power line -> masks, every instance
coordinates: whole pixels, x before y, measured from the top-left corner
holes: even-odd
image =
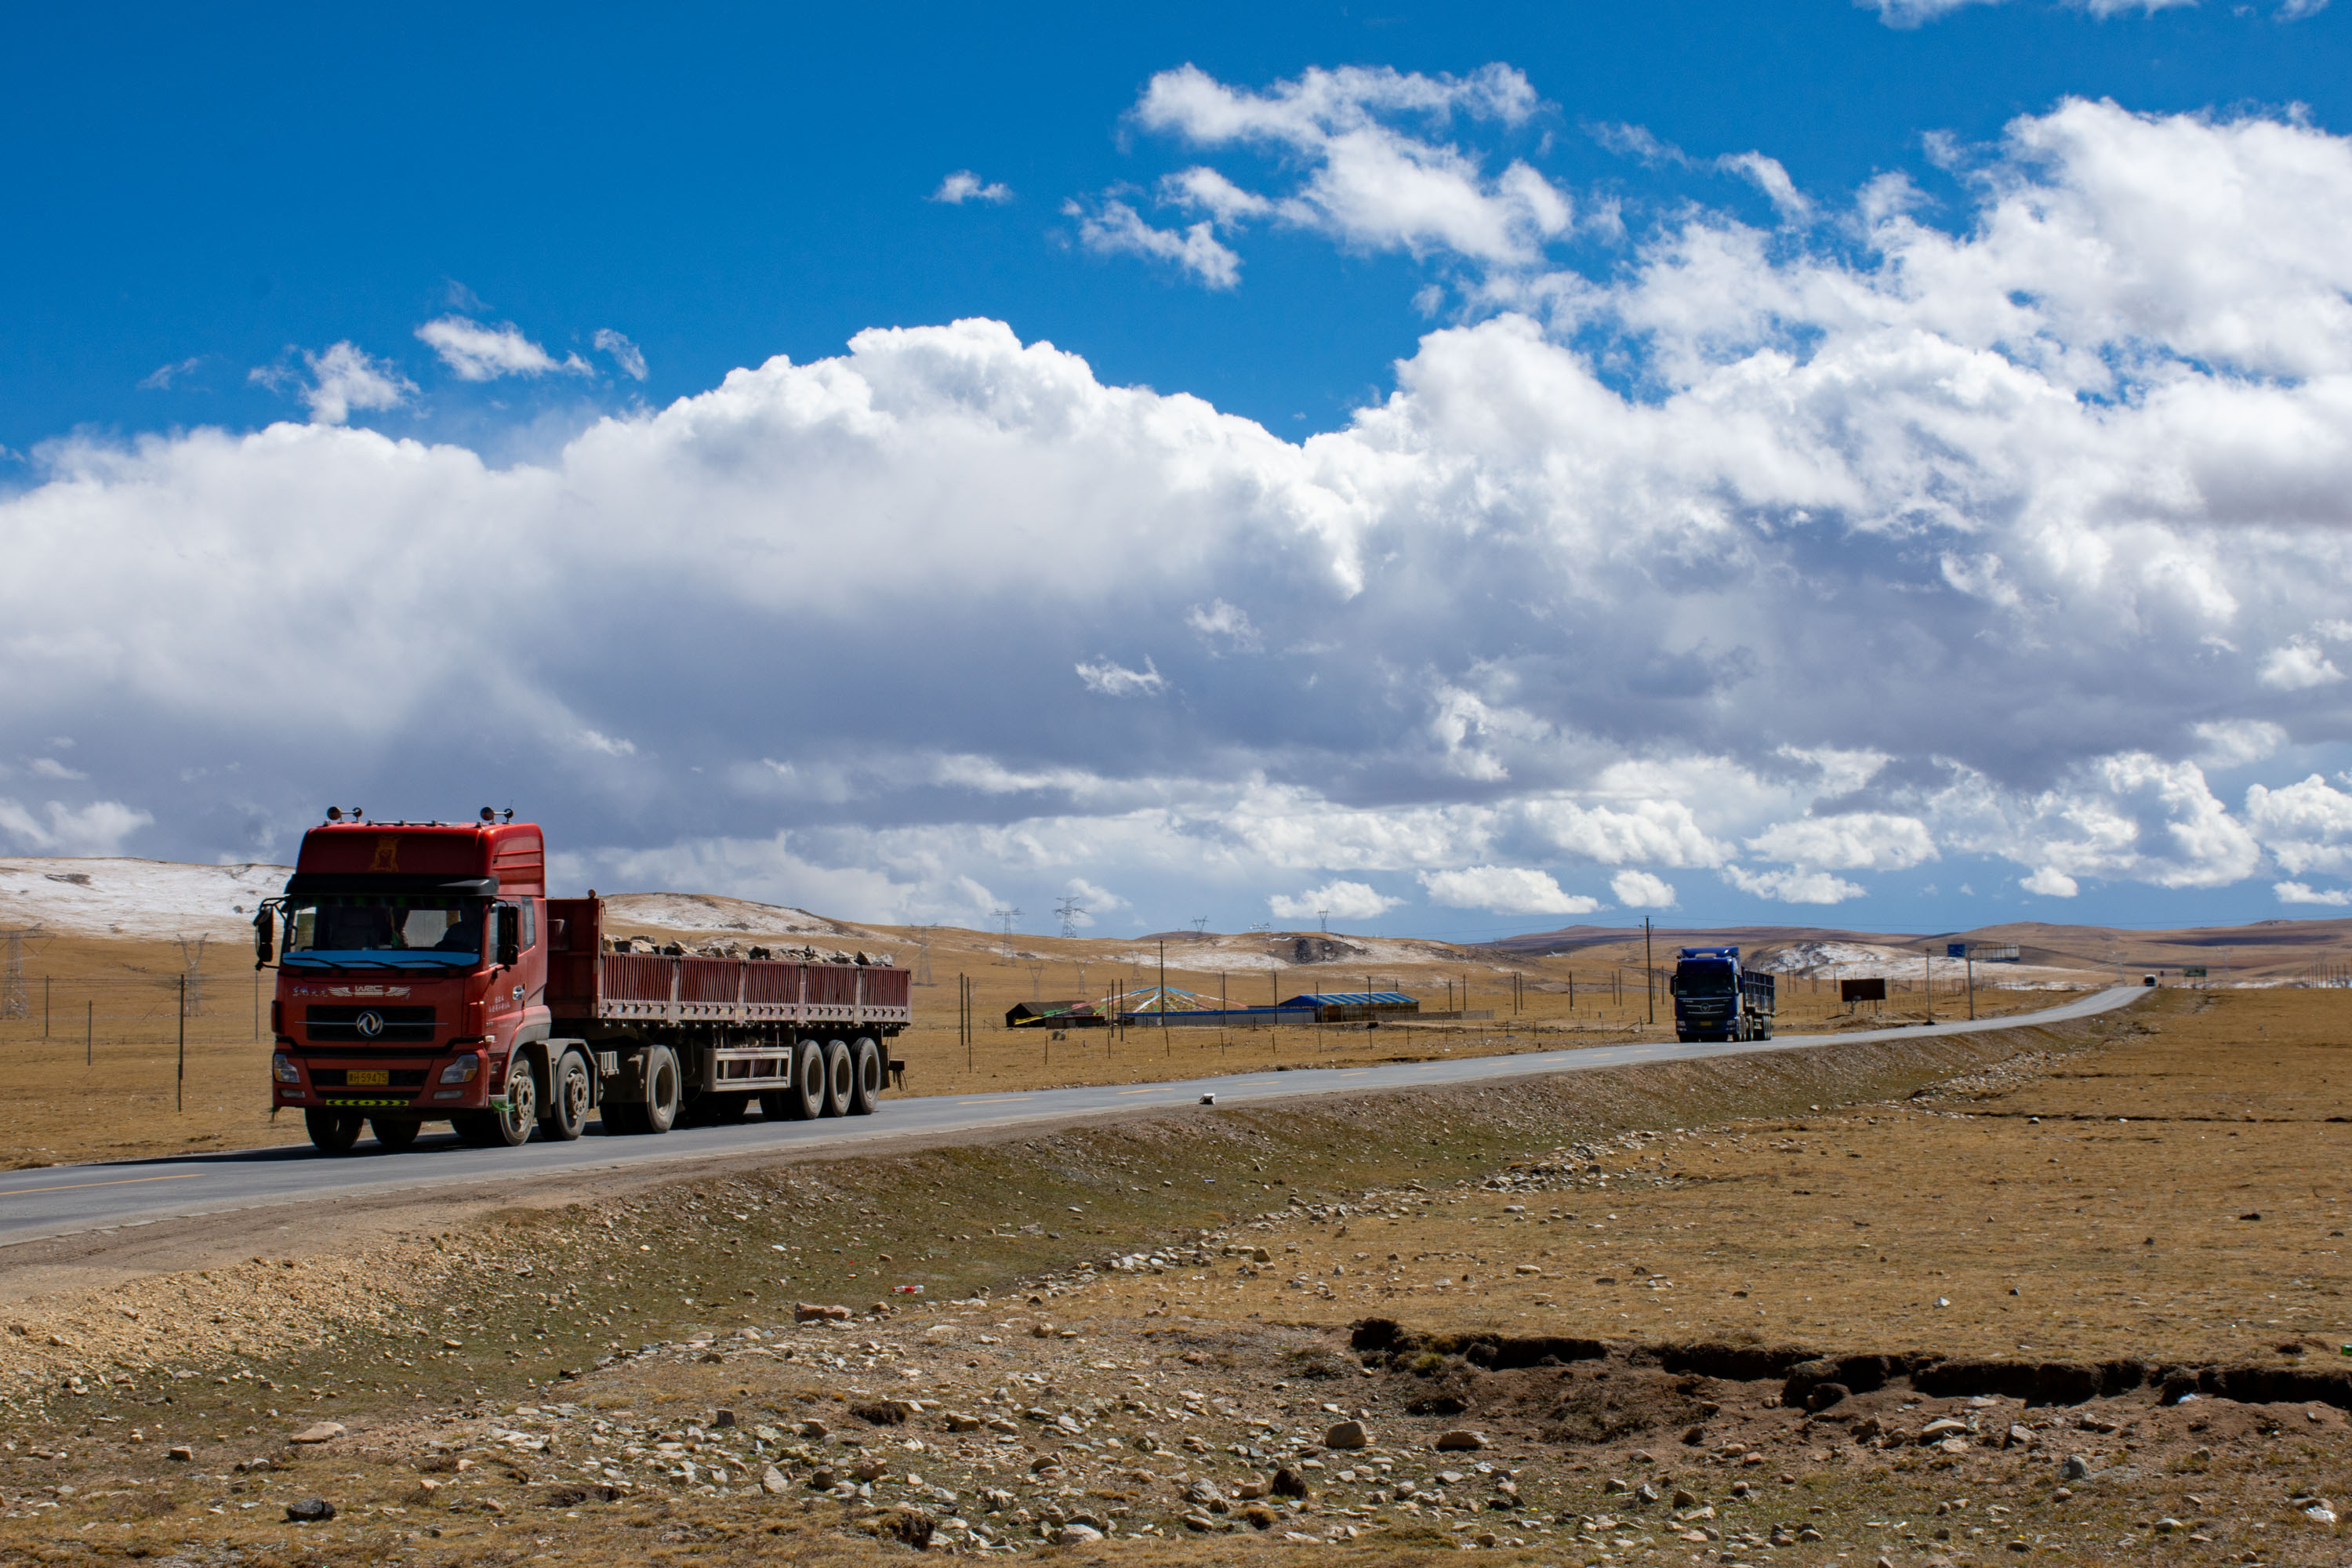
[[[1060,924],[1060,934],[1066,939],[1074,939],[1076,935],[1079,922],[1088,912],[1077,900],[1075,896],[1062,898],[1056,905],[1055,913]]]

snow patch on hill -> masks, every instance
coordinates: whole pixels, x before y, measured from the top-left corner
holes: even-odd
[[[657,892],[605,896],[606,924],[643,926],[694,932],[739,932],[751,935],[868,937],[872,932],[793,907],[770,905],[722,896]]]
[[[248,936],[255,910],[262,900],[281,892],[291,868],[274,864],[202,865],[121,858],[0,858],[0,927],[32,927],[59,934],[165,939],[207,935],[218,938]]]
[[[1858,979],[1877,977],[1916,984],[1931,970],[1939,985],[1957,982],[1963,973],[1962,962],[1940,955],[1854,942],[1818,941],[1792,943],[1750,962],[1750,966],[1776,973],[1815,979]],[[1975,984],[1980,986],[2017,989],[2074,988],[2096,982],[2078,968],[1979,961],[1975,966]]]

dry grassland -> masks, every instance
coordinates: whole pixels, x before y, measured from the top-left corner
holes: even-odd
[[[929,1550],[1122,1563],[1253,1561],[1298,1552],[1387,1564],[1468,1546],[1516,1563],[2340,1562],[2332,1503],[2352,1496],[2340,1154],[2352,1044],[2327,992],[2158,995],[2124,1017],[1973,1039],[1846,1044],[1762,1058],[1664,1065],[1472,1089],[1161,1116],[998,1142],[658,1184],[597,1206],[418,1216],[432,1227],[356,1254],[284,1242],[253,1262],[16,1308],[0,1474],[0,1562],[164,1558],[187,1563],[869,1562]],[[846,1321],[795,1324],[792,1301],[845,1304]],[[332,1522],[287,1523],[289,1503],[332,1501]],[[316,1445],[286,1439],[323,1416],[348,1430]]]
[[[1651,1026],[1638,943],[1576,959],[1514,962],[1524,976],[1522,1012],[1514,1013],[1510,973],[1470,956],[1352,969],[1345,963],[1218,973],[1171,964],[1168,986],[1250,1005],[1306,991],[1402,986],[1433,1009],[1492,1010],[1494,1019],[1391,1026],[1265,1030],[1049,1030],[1003,1027],[1004,1014],[1017,1002],[1092,995],[1159,983],[1159,967],[1117,962],[1139,951],[1136,942],[1022,939],[1024,958],[1009,961],[974,932],[939,932],[933,940],[932,984],[914,991],[915,1025],[893,1043],[893,1054],[908,1061],[908,1092],[935,1094],[1150,1081],[1278,1067],[1349,1066],[1671,1037],[1671,999],[1658,998],[1660,1026]],[[187,1022],[184,1079],[181,1070],[178,981],[190,965],[175,942],[57,936],[38,942],[26,958],[28,1016],[1,1019],[0,1166],[10,1167],[302,1142],[299,1118],[271,1118],[267,1089],[268,1004],[276,971],[256,974],[237,944],[213,942],[194,972],[196,1006]],[[1882,1014],[1846,1014],[1826,983],[1783,982],[1781,1033],[1927,1019],[1928,996],[1897,989]],[[1986,1017],[2050,1005],[2063,995],[1979,987],[1975,1005]],[[972,982],[976,1026],[968,1051],[955,1016],[959,973]],[[1933,1016],[1966,1016],[1968,998],[1937,985]],[[911,933],[899,932],[895,956],[912,963]],[[730,932],[684,933],[688,941],[728,939]],[[667,941],[682,933],[636,927]]]

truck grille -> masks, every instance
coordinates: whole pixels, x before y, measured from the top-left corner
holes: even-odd
[[[306,1030],[311,1041],[348,1041],[362,1043],[430,1042],[434,1035],[434,1009],[429,1006],[395,1006],[311,1005],[306,1012]]]

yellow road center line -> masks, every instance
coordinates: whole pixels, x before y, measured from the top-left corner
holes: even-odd
[[[172,1180],[194,1179],[204,1173],[187,1173],[173,1174],[98,1182],[62,1184],[0,1193],[0,1197],[22,1196],[60,1191]]]

